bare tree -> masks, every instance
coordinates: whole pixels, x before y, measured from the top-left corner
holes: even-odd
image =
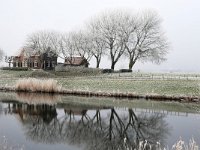
[[[166,56],[169,46],[169,45],[165,36],[161,29],[161,20],[157,13],[153,11],[146,11],[142,13],[141,13],[137,19],[135,21],[133,26],[132,23],[134,22],[130,22],[129,26],[133,28],[136,24],[136,26],[135,30],[129,30],[132,32],[128,32],[127,39],[125,46],[126,50],[126,53],[129,58],[129,69],[132,69],[133,66],[138,60],[143,61],[150,61],[158,64],[163,61],[166,60],[165,56]],[[127,31],[126,28],[125,31]]]
[[[89,61],[90,60],[92,56],[91,45],[91,37],[89,36],[88,35],[85,31],[79,31],[75,33],[73,39],[74,37],[73,41],[74,39],[74,44],[75,50],[79,56],[86,58]]]
[[[40,31],[33,33],[28,36],[26,42],[26,46],[24,47],[32,48],[32,49],[41,53],[43,53],[50,49],[52,51],[56,53],[57,54],[61,53],[60,52],[60,44],[59,46],[60,39],[61,37],[59,33],[52,31]]]
[[[72,57],[75,56],[75,50],[74,45],[73,32],[69,32],[69,33],[62,34],[61,40],[60,40],[59,44],[61,52],[65,58],[68,58],[68,60],[71,64],[72,62]]]
[[[95,56],[96,62],[96,68],[100,68],[99,67],[101,60],[102,56],[106,55],[105,54],[105,48],[106,50],[105,43],[105,42],[98,38],[99,37],[94,36],[92,39],[92,51],[94,58]]]
[[[4,52],[0,47],[0,62],[3,60]]]
[[[41,68],[44,66],[45,69],[45,65],[43,60],[46,54],[45,53],[47,52],[52,56],[60,57],[59,56],[61,50],[59,42],[60,42],[61,38],[61,37],[60,33],[53,31],[37,31],[39,32],[35,32],[29,35],[28,35],[27,39],[23,48],[23,52],[27,55],[25,56],[29,56],[33,54],[35,55],[36,54],[41,56],[39,57],[41,64]]]
[[[129,14],[119,11],[113,11],[115,12],[106,13],[93,19],[90,23],[89,25],[94,29],[96,30],[95,33],[99,39],[105,43],[105,48],[109,51],[106,53],[110,56],[111,62],[111,69],[114,69],[116,64],[121,56],[122,56],[125,50],[125,44],[124,46],[125,37],[123,32],[122,31],[123,28],[122,28],[126,21],[129,16],[127,15]]]
[[[4,50],[0,48],[0,62],[4,60],[2,59],[6,59],[4,61],[9,64],[9,66],[10,68],[13,61],[13,56],[9,56],[5,55],[4,51],[2,51]]]
[[[93,23],[87,25],[88,32],[88,36],[90,36],[92,46],[91,44],[91,51],[96,60],[96,68],[100,68],[99,67],[101,60],[102,56],[106,55],[106,44],[104,39],[103,41],[103,38],[99,35],[98,31],[99,33],[99,29],[97,25],[95,24],[91,24]]]
[[[98,38],[98,44],[103,42],[103,45],[106,47],[104,49],[108,50],[107,53],[110,57],[111,61],[111,69],[114,69],[115,65],[124,53],[128,56],[129,60],[129,69],[131,69],[137,60],[144,61],[150,61],[158,64],[166,59],[166,55],[169,47],[169,45],[165,36],[161,29],[161,20],[157,13],[153,11],[145,11],[140,14],[123,11],[114,11],[109,13],[105,13],[102,15],[95,18],[90,22],[88,26],[90,31],[97,40]],[[99,53],[98,48],[102,46],[97,46],[94,56]],[[98,63],[98,56],[97,58],[96,58]]]
[[[91,45],[92,47],[91,41],[91,37],[84,31],[79,31],[75,32],[71,32],[62,36],[62,40],[60,41],[60,45],[62,52],[64,56],[70,59],[71,58],[74,56],[79,56],[84,58],[88,61],[90,60],[93,54],[91,50]],[[69,62],[71,61],[69,60],[68,60]]]
[[[62,37],[60,43],[61,50],[64,56],[67,57],[75,55],[74,54],[72,38],[72,34],[70,33],[66,34],[62,34]]]

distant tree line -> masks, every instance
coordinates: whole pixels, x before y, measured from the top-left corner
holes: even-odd
[[[89,62],[93,56],[96,60],[96,68],[99,68],[102,58],[106,55],[110,57],[111,63],[110,68],[114,70],[116,64],[123,55],[129,60],[128,68],[132,69],[134,65],[137,61],[144,61],[142,62],[150,61],[154,63],[160,63],[166,59],[166,55],[169,49],[169,45],[165,35],[161,28],[161,19],[156,12],[151,10],[145,11],[138,13],[134,13],[123,11],[117,11],[105,12],[97,16],[93,17],[90,21],[85,24],[84,28],[76,31],[72,31],[67,33],[61,33],[54,31],[38,31],[29,35],[26,40],[24,47],[27,48],[31,48],[34,50],[41,52],[45,52],[49,48],[53,51],[57,53],[58,55],[63,54],[64,57],[72,58],[74,56],[78,56],[85,57]]]

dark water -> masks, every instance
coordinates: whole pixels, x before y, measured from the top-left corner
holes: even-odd
[[[11,145],[15,148],[18,147],[29,150],[95,150],[121,150],[129,148],[137,148],[142,141],[148,141],[152,146],[156,146],[158,142],[164,147],[168,146],[171,147],[180,137],[187,142],[193,137],[197,143],[200,144],[200,115],[196,106],[188,104],[169,103],[145,101],[138,102],[138,101],[129,102],[123,101],[122,105],[118,100],[108,99],[109,105],[101,105],[101,99],[95,99],[96,104],[90,104],[90,99],[92,102],[92,98],[69,97],[59,98],[59,102],[55,102],[46,104],[42,103],[41,104],[39,98],[37,103],[32,103],[27,96],[22,100],[15,98],[19,101],[12,100],[1,98],[0,105],[0,149],[3,142],[6,138],[7,145]],[[77,102],[76,99],[80,99]]]

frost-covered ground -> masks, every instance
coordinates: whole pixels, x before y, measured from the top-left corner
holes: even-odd
[[[131,93],[145,95],[149,94],[152,95],[158,95],[181,96],[200,96],[200,74],[193,74],[163,73],[115,73],[111,74],[103,74],[92,76],[75,76],[77,77],[69,76],[65,76],[64,78],[59,76],[55,76],[55,78],[58,82],[63,87],[70,90],[82,90],[86,91],[105,92],[115,92]],[[31,71],[0,71],[0,86],[14,86],[16,82],[19,78],[27,77],[27,74],[31,74]]]

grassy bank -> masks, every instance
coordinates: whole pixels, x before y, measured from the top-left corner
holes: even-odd
[[[65,88],[73,90],[79,90],[96,92],[100,92],[119,93],[119,92],[126,93],[130,93],[142,95],[158,95],[179,96],[200,96],[200,90],[199,81],[193,80],[158,80],[160,81],[154,80],[137,80],[117,79],[97,78],[90,78],[84,77],[86,78],[72,78],[64,80],[62,79],[58,79],[59,83]]]
[[[192,74],[189,76],[185,74],[172,74],[165,76],[162,74],[142,74],[133,73],[129,74],[102,74],[94,76],[80,76],[82,77],[67,76],[63,77],[57,76],[50,77],[58,81],[58,85],[59,85],[66,89],[70,91],[76,91],[96,92],[117,93],[129,93],[141,95],[154,95],[177,96],[195,96],[200,97],[200,84],[199,75],[194,75]],[[0,70],[0,86],[3,87],[10,87],[8,86],[14,87],[18,79],[22,78],[27,77],[28,74],[34,74],[33,71],[4,71]],[[151,78],[152,76],[157,78]],[[45,76],[41,78],[46,78]],[[48,77],[48,72],[47,75]]]

